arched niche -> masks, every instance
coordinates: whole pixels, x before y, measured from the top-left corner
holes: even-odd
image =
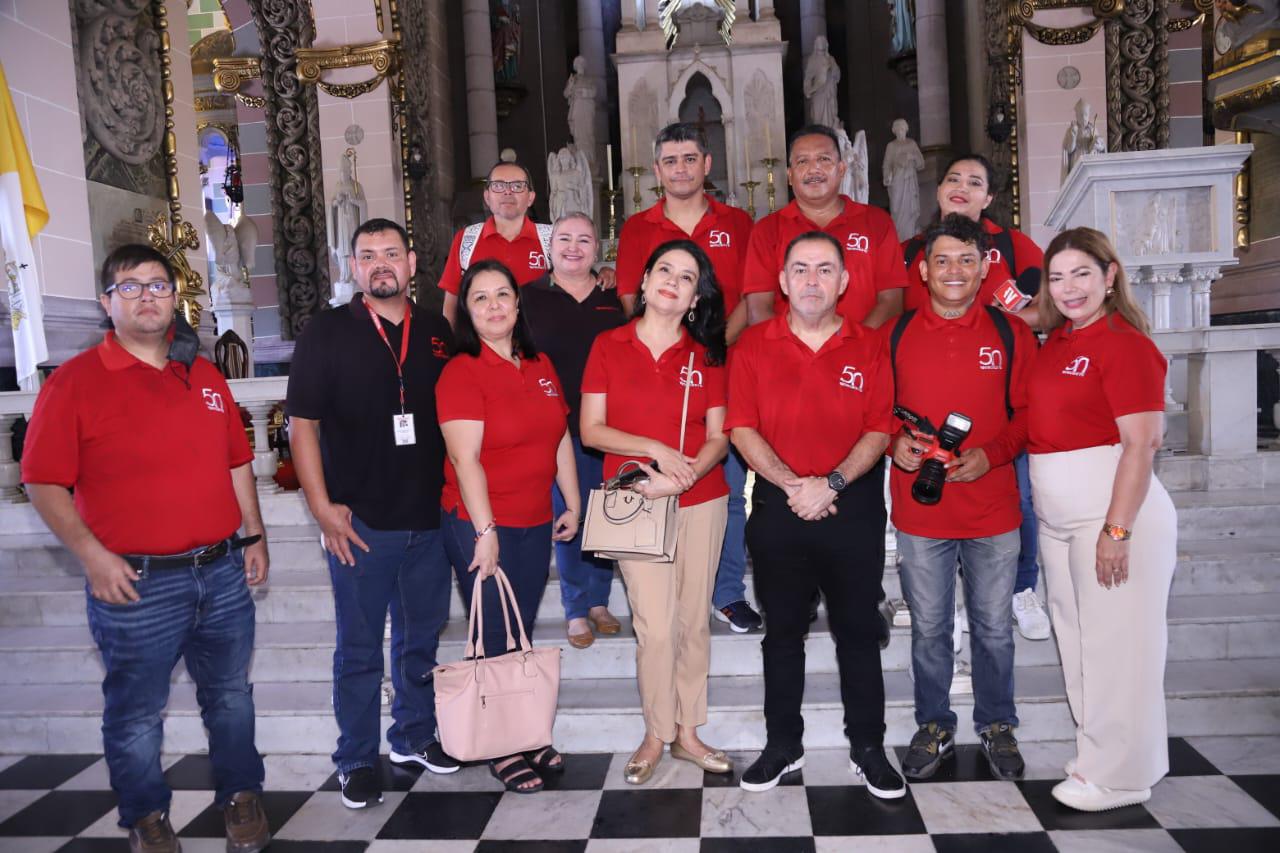
[[[710,190],[723,202],[731,190],[728,183],[726,132],[723,122],[723,108],[713,93],[711,84],[707,77],[699,72],[689,78],[685,88],[685,95],[678,108],[678,120],[698,125],[705,133],[712,158],[712,168],[706,179],[711,185]]]
[[[694,59],[678,76],[671,90],[667,108],[668,121],[682,121],[682,110],[691,96],[705,104],[705,98],[708,93],[719,109],[718,123],[719,147],[711,139],[711,126],[707,128],[713,159],[710,180],[715,184],[719,196],[723,201],[734,192],[737,173],[737,156],[734,152],[735,129],[734,101],[731,93],[718,73],[701,59]]]

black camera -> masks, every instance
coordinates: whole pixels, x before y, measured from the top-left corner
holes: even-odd
[[[971,419],[957,411],[948,414],[941,429],[935,429],[927,417],[922,417],[898,405],[893,413],[905,423],[910,437],[928,447],[911,491],[913,498],[922,504],[929,505],[938,504],[946,481],[946,464],[954,459],[959,446],[968,435],[972,426]]]

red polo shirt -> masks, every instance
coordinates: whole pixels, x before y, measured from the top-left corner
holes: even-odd
[[[583,375],[582,394],[606,394],[607,425],[627,433],[656,439],[675,449],[680,449],[679,433],[686,377],[691,352],[694,357],[683,451],[686,456],[695,456],[706,442],[706,415],[708,410],[726,405],[725,368],[706,365],[706,349],[687,334],[655,360],[648,348],[636,335],[636,320],[626,325],[599,335],[594,343]],[[692,506],[728,495],[728,490],[722,465],[715,465],[679,498],[679,506]],[[605,477],[612,477],[623,463],[639,458],[606,453],[604,464]]]
[[[794,200],[781,209],[756,223],[749,243],[742,288],[743,294],[770,292],[775,294],[775,314],[782,314],[786,303],[779,284],[779,273],[783,267],[787,247],[792,239],[808,231],[822,231],[834,237],[844,248],[844,261],[850,277],[848,286],[836,308],[845,319],[861,324],[875,305],[879,291],[905,287],[906,281],[901,249],[891,217],[885,211],[842,196],[845,210],[824,227],[820,227],[807,218]]]
[[[786,315],[780,315],[746,330],[735,346],[730,368],[730,401],[725,428],[748,427],[756,429],[782,461],[798,476],[826,476],[844,460],[860,438],[867,432],[892,433],[893,384],[883,337],[849,320],[815,353],[790,330]]]
[[[634,295],[638,292],[646,263],[651,253],[661,244],[671,240],[690,239],[705,250],[713,266],[718,283],[724,296],[726,318],[734,310],[741,298],[743,268],[749,239],[754,224],[750,216],[741,209],[723,204],[707,195],[708,208],[691,234],[687,234],[666,216],[664,199],[626,221],[620,234],[616,267],[619,295]]]
[[[242,520],[229,471],[253,460],[240,412],[223,377],[209,361],[197,357],[188,376],[184,367],[171,362],[160,370],[136,358],[117,343],[109,331],[101,344],[67,361],[54,372],[38,396],[26,438],[22,463],[23,482],[30,484],[50,484],[73,488],[75,505],[84,522],[108,550],[118,554],[170,555],[182,553],[226,539],[238,529]]]
[[[540,277],[548,272],[549,266],[534,222],[526,215],[520,234],[510,242],[497,231],[494,217],[489,217],[484,223],[468,263],[472,264],[485,259],[495,259],[501,262],[513,273],[518,285],[523,285]],[[438,283],[442,290],[456,295],[464,271],[459,262],[459,252],[465,228],[456,233],[451,243],[444,270]]]
[[[480,462],[486,473],[491,508],[496,524],[507,527],[532,527],[552,521],[551,490],[557,471],[556,451],[565,433],[567,408],[557,374],[547,356],[521,360],[518,368],[481,343],[480,356],[456,355],[445,367],[436,386],[437,416],[442,425],[455,419],[483,422]],[[456,470],[446,454],[441,507],[447,511],[456,511],[461,519],[471,519],[461,498]]]
[[[1029,452],[1034,453],[1058,452],[1120,443],[1116,419],[1127,414],[1165,410],[1165,378],[1168,363],[1153,341],[1114,312],[1075,332],[1069,323],[1054,330],[1038,354],[1031,371],[1029,391]]]
[[[940,503],[927,507],[909,495],[917,474],[891,468],[892,519],[895,527],[911,535],[942,539],[976,538],[999,535],[1018,528],[1021,522],[1019,495],[1012,459],[1025,447],[1027,430],[1027,379],[1038,343],[1026,323],[1010,323],[1015,338],[1012,365],[995,325],[985,307],[975,302],[961,318],[944,320],[928,305],[912,318],[899,341],[894,372],[897,404],[929,419],[939,429],[950,412],[957,411],[971,418],[974,426],[959,450],[978,447],[985,450],[992,469],[973,483],[946,483]],[[1011,370],[1008,398],[1015,415],[1011,422],[1006,411],[1006,372]]]
[[[1019,268],[1015,271],[999,249],[994,245],[986,252],[989,265],[988,273],[981,284],[976,303],[984,306],[994,304],[994,297],[997,289],[1016,277],[1017,273],[1029,269],[1043,267],[1043,251],[1027,235],[1015,229],[1007,229],[1015,253],[1014,264]],[[906,259],[907,286],[905,291],[904,310],[917,310],[930,303],[927,285],[919,270],[919,263],[924,253],[923,242],[913,258]],[[995,235],[1005,229],[984,216],[981,221],[986,234]],[[924,235],[919,235],[901,244],[904,252],[913,240],[920,241]]]

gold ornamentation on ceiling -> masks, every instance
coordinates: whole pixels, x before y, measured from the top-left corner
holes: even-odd
[[[388,38],[375,42],[347,45],[331,48],[298,48],[296,52],[297,60],[296,75],[303,83],[316,85],[331,96],[350,99],[358,97],[377,88],[388,75],[394,72],[400,51],[400,36],[394,33]],[[367,80],[349,83],[329,82],[321,79],[323,72],[335,69],[362,67],[370,66],[375,76]]]
[[[242,86],[251,79],[261,78],[262,74],[260,57],[240,56],[238,57],[217,57],[212,60],[214,86],[220,92],[226,94],[237,94]]]

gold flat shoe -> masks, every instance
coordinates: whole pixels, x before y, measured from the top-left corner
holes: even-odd
[[[599,633],[605,635],[615,635],[621,632],[621,623],[609,613],[606,611],[605,617],[600,619],[595,618],[588,615],[587,619],[589,624]]]
[[[650,780],[657,764],[648,760],[638,760],[633,756],[624,767],[624,781],[631,785],[642,785]]]
[[[585,649],[591,646],[594,642],[595,636],[589,629],[587,632],[579,634],[567,634],[567,639],[570,645],[576,649]]]
[[[673,742],[670,747],[670,752],[673,758],[690,762],[700,767],[705,771],[718,774],[727,774],[732,772],[733,764],[724,751],[716,750],[709,752],[699,757],[688,751],[677,743]]]

